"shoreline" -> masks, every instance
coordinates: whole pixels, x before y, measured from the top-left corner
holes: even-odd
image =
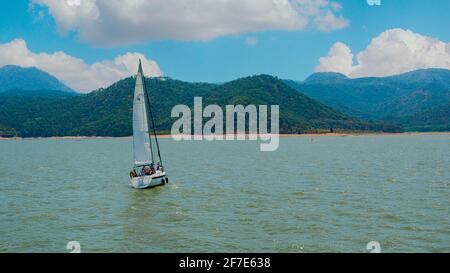
[[[286,138],[309,137],[340,137],[375,136],[402,136],[400,135],[409,136],[437,135],[450,135],[450,132],[404,132],[400,133],[370,132],[367,133],[363,132],[358,133],[317,133],[295,134],[279,134],[279,138]],[[0,137],[0,141],[3,140],[17,140],[40,139],[70,140],[95,139],[122,139],[130,138],[133,136],[117,137],[93,136],[64,136],[60,137],[40,137],[22,138],[18,137],[12,138],[4,138]],[[164,139],[173,137],[169,134],[162,134],[157,137]],[[269,138],[274,136],[269,134],[264,134],[260,136],[262,137]],[[234,134],[234,136],[240,135],[242,134]],[[195,134],[190,137],[194,138]]]

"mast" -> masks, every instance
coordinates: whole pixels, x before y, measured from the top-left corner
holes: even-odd
[[[140,58],[139,60],[139,71],[141,72],[143,79],[144,95],[145,93],[146,102],[148,107],[148,111],[150,115],[152,124],[153,132],[157,148],[157,150],[159,161],[161,165],[162,168],[163,166],[163,164],[160,152],[159,144],[156,132],[156,128],[153,113],[152,108],[151,108],[149,95],[147,90],[145,77],[143,73],[141,62]],[[150,146],[153,156],[153,152],[151,140],[150,141]]]

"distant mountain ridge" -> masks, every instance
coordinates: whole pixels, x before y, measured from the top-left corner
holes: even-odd
[[[7,65],[0,68],[0,92],[15,90],[53,90],[58,91],[69,92],[73,93],[75,91],[64,84],[55,77],[48,73],[37,68],[33,67],[23,67],[12,65]]]
[[[394,76],[384,77],[374,77],[350,79],[339,73],[316,73],[310,76],[307,80],[300,82],[289,80],[285,81],[288,85],[308,96],[345,113],[366,119],[391,120],[414,115],[434,108],[442,105],[446,105],[450,100],[450,70],[444,69],[422,69]]]

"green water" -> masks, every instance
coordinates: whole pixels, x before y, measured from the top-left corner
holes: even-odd
[[[65,245],[70,241],[79,241],[82,252],[327,252],[366,252],[367,243],[374,240],[380,243],[382,252],[450,252],[450,135],[432,135],[425,136],[304,137],[283,139],[277,152],[260,152],[258,142],[226,141],[208,142],[204,141],[176,142],[170,139],[161,140],[163,156],[170,181],[168,186],[147,190],[130,189],[128,175],[132,162],[132,139],[34,140],[0,141],[0,252],[68,252]]]

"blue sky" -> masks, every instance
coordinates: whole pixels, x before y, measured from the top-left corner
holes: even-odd
[[[106,60],[111,60],[120,55],[130,52],[140,52],[147,58],[155,61],[164,75],[181,80],[192,81],[223,82],[244,76],[263,73],[296,80],[302,80],[315,71],[319,63],[319,58],[326,56],[333,45],[339,41],[344,43],[355,55],[365,49],[373,39],[388,29],[398,28],[411,31],[418,34],[435,38],[447,44],[450,39],[450,17],[447,13],[450,9],[450,1],[432,0],[428,1],[418,0],[382,0],[380,6],[369,6],[365,0],[350,0],[334,1],[342,5],[339,13],[349,24],[345,27],[329,31],[320,31],[314,28],[306,28],[299,30],[271,30],[253,31],[221,36],[212,39],[187,41],[174,38],[164,38],[147,41],[132,42],[122,45],[98,45],[80,37],[79,29],[75,28],[65,33],[58,32],[58,22],[49,12],[47,6],[31,6],[28,0],[17,0],[13,1],[2,1],[0,13],[0,44],[6,44],[15,39],[23,39],[30,52],[51,54],[58,51],[83,60],[87,65]],[[245,43],[250,38],[257,42],[252,45]],[[142,26],[144,32],[147,26]]]

